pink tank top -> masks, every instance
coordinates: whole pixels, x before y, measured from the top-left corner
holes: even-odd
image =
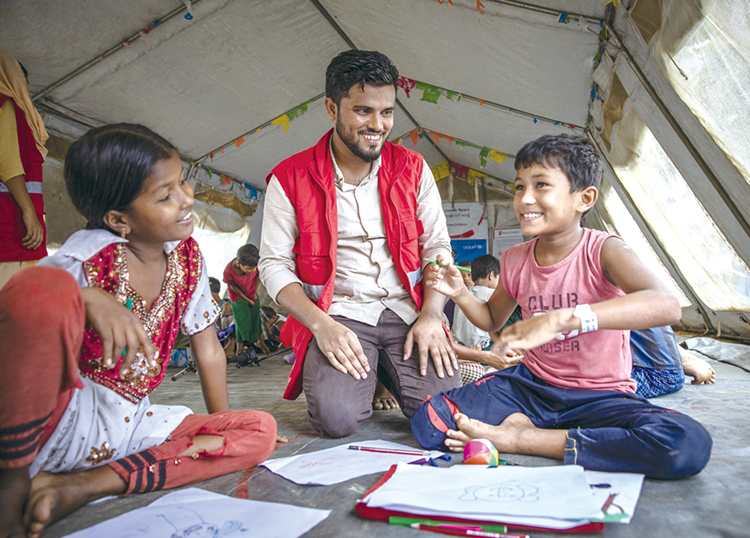
[[[626,295],[605,277],[601,268],[600,257],[603,242],[610,237],[618,237],[607,233],[584,228],[582,238],[572,253],[553,266],[541,267],[537,264],[534,255],[537,239],[513,247],[503,252],[501,263],[501,280],[506,291],[520,305],[525,319],[556,309],[574,307],[579,304],[591,304]],[[599,330],[582,334],[572,333],[526,352],[523,362],[533,374],[556,387],[593,390],[611,390],[631,393],[635,392],[636,384],[630,377],[632,362],[629,341],[629,331]]]

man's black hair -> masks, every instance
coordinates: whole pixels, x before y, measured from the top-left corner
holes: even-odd
[[[110,210],[125,211],[142,191],[146,179],[158,162],[169,159],[176,155],[176,148],[169,142],[143,125],[122,123],[103,126],[91,129],[69,147],[64,164],[64,179],[70,197],[77,210],[87,219],[87,229],[108,229],[104,222],[104,217]]]
[[[564,134],[560,135],[546,135],[526,144],[517,154],[515,160],[515,169],[528,168],[535,164],[558,169],[568,177],[571,185],[571,193],[584,190],[589,187],[600,188],[602,173],[601,159],[597,150],[590,141],[578,136]]]
[[[356,84],[360,84],[363,91],[366,83],[378,87],[393,85],[396,89],[399,75],[398,70],[388,57],[377,51],[348,50],[339,54],[329,64],[326,71],[326,97],[331,98],[338,108],[343,97],[348,97],[348,91]]]
[[[220,283],[218,279],[214,277],[209,277],[209,285],[211,292],[219,294],[220,290]]]
[[[493,271],[495,275],[499,277],[500,271],[500,261],[492,255],[486,255],[480,256],[474,259],[471,265],[471,275],[472,279],[476,284],[479,279],[488,278]]]
[[[259,253],[258,249],[255,245],[251,244],[246,244],[239,248],[237,252],[237,260],[240,265],[251,267],[257,267],[259,260]]]
[[[24,75],[28,82],[28,72],[27,70],[21,62],[16,59]]]

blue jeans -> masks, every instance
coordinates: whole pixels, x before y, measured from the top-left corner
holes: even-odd
[[[453,416],[456,408],[469,417],[493,425],[498,425],[510,414],[520,412],[527,416],[537,428],[568,429],[564,463],[580,465],[591,470],[642,473],[651,478],[674,479],[685,477],[700,472],[709,460],[712,441],[709,434],[698,422],[683,414],[653,405],[638,395],[612,391],[596,391],[555,387],[535,376],[522,364],[486,375],[472,384],[439,394],[424,402],[411,418],[412,431],[420,445],[429,449],[445,449],[446,429],[457,429]]]

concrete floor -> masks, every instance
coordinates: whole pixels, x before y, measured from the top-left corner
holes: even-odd
[[[718,384],[711,386],[689,386],[677,393],[656,399],[654,403],[682,411],[702,422],[714,438],[713,456],[707,467],[698,475],[679,481],[646,480],[635,516],[630,525],[608,524],[602,535],[608,537],[750,537],[750,373],[727,364],[710,361],[717,373]],[[332,486],[298,486],[260,467],[212,479],[195,486],[231,496],[333,510],[328,518],[304,536],[311,538],[369,536],[418,537],[415,530],[362,519],[354,510],[355,501],[382,476],[371,475]],[[289,438],[289,443],[280,447],[272,457],[281,457],[319,450],[340,444],[341,440],[321,438],[309,425],[304,396],[295,401],[282,400],[281,396],[290,368],[280,356],[262,362],[262,366],[237,369],[231,364],[228,371],[230,402],[233,409],[260,409],[271,413],[277,419],[279,432]],[[158,492],[110,500],[87,506],[52,526],[43,534],[43,538],[57,538],[150,503],[165,493]],[[416,446],[407,420],[399,410],[378,412],[345,441],[383,439]],[[179,369],[172,369],[163,383],[150,399],[155,403],[185,404],[198,413],[205,413],[198,377],[190,372],[174,383],[169,378]],[[507,460],[534,466],[558,464],[558,462],[541,458],[510,455]],[[533,533],[533,536],[555,536],[555,533]]]

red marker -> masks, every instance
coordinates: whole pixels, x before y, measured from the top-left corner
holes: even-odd
[[[349,445],[348,449],[362,451],[379,453],[400,454],[404,455],[425,456],[430,454],[430,452],[411,450],[393,449],[387,448],[367,447],[355,445]]]

